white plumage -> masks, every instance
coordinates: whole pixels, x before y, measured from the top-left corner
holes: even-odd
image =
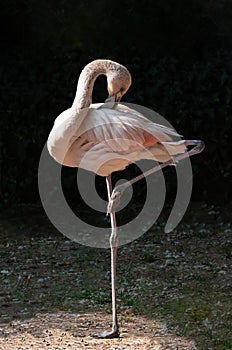
[[[93,104],[88,108],[78,111],[73,108],[71,108],[62,113],[55,121],[54,126],[48,138],[48,148],[51,155],[61,164],[71,167],[80,167],[98,174],[102,176],[107,176],[116,171],[122,170],[129,164],[137,161],[141,159],[153,159],[159,162],[164,162],[170,159],[174,155],[185,152],[186,148],[184,144],[179,142],[172,142],[171,136],[179,136],[176,131],[167,127],[152,122],[135,110],[121,104],[116,105],[115,109],[104,107],[104,104]]]

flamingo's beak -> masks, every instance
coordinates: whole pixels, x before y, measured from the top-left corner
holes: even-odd
[[[107,99],[105,101],[103,105],[104,106],[99,107],[102,108],[111,108],[111,109],[115,108],[117,104],[116,99],[116,95],[109,95]]]
[[[115,95],[115,102],[120,102],[121,99],[123,95],[121,91],[120,91],[116,94]]]
[[[109,91],[109,95],[107,99],[105,100],[104,106],[106,106],[105,104],[107,104],[108,109],[109,108],[115,108],[117,104],[118,103],[119,103],[123,94],[122,94],[120,90],[119,92],[115,94],[111,94]]]
[[[109,95],[105,101],[105,103],[113,103],[117,102],[116,99],[116,95]]]
[[[105,102],[113,102],[117,103],[120,102],[121,99],[123,95],[121,91],[117,92],[116,94],[112,93],[109,90],[109,95]]]

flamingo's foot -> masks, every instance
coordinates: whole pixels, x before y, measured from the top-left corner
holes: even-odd
[[[91,334],[92,337],[102,339],[108,339],[119,338],[120,336],[119,331],[117,330],[112,330],[111,332],[105,331],[99,334]]]

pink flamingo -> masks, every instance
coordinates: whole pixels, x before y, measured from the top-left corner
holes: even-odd
[[[115,210],[119,203],[122,192],[132,184],[144,177],[159,170],[165,166],[172,165],[177,161],[202,151],[204,147],[203,142],[197,140],[173,142],[171,136],[179,136],[175,130],[152,122],[135,110],[118,103],[123,95],[127,92],[131,84],[131,76],[126,67],[110,60],[102,60],[98,59],[88,64],[81,73],[79,78],[76,95],[72,106],[58,116],[48,138],[47,144],[50,155],[58,162],[69,167],[80,167],[95,173],[106,178],[107,189],[109,201],[107,212],[110,216],[111,222],[111,234],[110,238],[111,256],[112,316],[112,330],[94,336],[101,338],[112,338],[119,337],[119,329],[116,308],[116,261],[118,236]],[[153,159],[162,164],[131,180],[117,187],[112,191],[111,173],[124,169],[127,165],[141,159]],[[105,75],[107,79],[107,87],[109,96],[105,104],[92,104],[92,93],[95,80],[100,75]],[[196,146],[188,152],[186,147],[190,145]]]

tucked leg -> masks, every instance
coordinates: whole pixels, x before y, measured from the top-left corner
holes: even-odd
[[[175,165],[181,160],[202,152],[204,148],[204,142],[199,140],[183,140],[183,144],[184,143],[186,147],[189,146],[195,146],[189,151],[184,153],[177,156],[172,157],[171,159],[163,163],[158,165],[155,167],[136,177],[135,178],[120,185],[115,187],[110,197],[107,209],[107,215],[110,214],[115,213],[115,211],[120,202],[121,197],[124,191],[128,188],[133,184],[146,177],[168,166]]]

